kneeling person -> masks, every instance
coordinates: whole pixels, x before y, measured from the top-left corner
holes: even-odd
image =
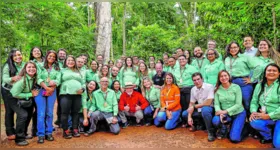
[[[98,121],[102,120],[106,120],[112,133],[117,135],[120,131],[120,129],[117,118],[118,110],[118,104],[114,91],[110,89],[108,89],[108,86],[109,82],[107,77],[103,77],[102,79],[101,77],[100,84],[101,88],[94,92],[93,95],[92,102],[89,113],[91,125],[89,131],[87,132],[89,135],[96,131],[96,128]]]
[[[205,124],[208,132],[208,141],[213,141],[215,140],[214,135],[214,129],[212,125],[213,111],[214,111],[212,103],[213,103],[214,95],[214,88],[211,84],[205,83],[203,82],[203,78],[201,74],[202,73],[197,72],[192,75],[192,79],[195,85],[191,90],[191,97],[189,107],[188,109],[184,111],[182,115],[185,120],[189,122],[187,123],[191,126],[190,130],[194,132],[197,128],[198,124],[203,120]]]

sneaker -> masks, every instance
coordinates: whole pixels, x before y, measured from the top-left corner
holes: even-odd
[[[37,143],[42,144],[44,143],[44,137],[38,137],[38,139]]]
[[[197,130],[196,126],[194,125],[190,127],[189,130],[189,131],[193,132]]]
[[[215,140],[214,133],[213,132],[209,132],[208,135],[208,141],[211,142]]]
[[[144,125],[147,126],[151,126],[151,124],[152,123],[148,122]]]
[[[47,141],[54,141],[54,139],[52,135],[50,134],[48,135],[46,135],[45,138]]]
[[[60,121],[57,120],[53,123],[56,125],[57,125],[60,129],[61,125]]]
[[[26,139],[32,139],[34,137],[30,135],[26,135],[25,138]]]
[[[272,139],[267,140],[263,139],[261,139],[260,142],[262,144],[272,143]]]
[[[217,135],[217,139],[221,140],[222,139],[226,137],[227,133],[227,131],[222,129],[221,128]]]
[[[122,127],[123,129],[128,127],[130,125],[128,124],[130,123],[127,122],[123,123]]]
[[[29,144],[25,139],[24,141],[16,142],[16,145],[21,146],[25,146]]]
[[[141,121],[140,123],[136,123],[137,128],[138,127],[142,126]]]
[[[74,129],[73,132],[73,137],[80,137],[80,135],[78,129]]]
[[[72,137],[71,133],[70,135],[70,130],[68,129],[69,130],[65,130],[63,133],[63,137],[66,139],[71,139]]]
[[[91,129],[87,131],[83,134],[86,136],[89,136],[93,134],[95,132]]]
[[[15,140],[16,138],[17,137],[13,134],[14,135],[10,135],[6,138],[9,140]]]

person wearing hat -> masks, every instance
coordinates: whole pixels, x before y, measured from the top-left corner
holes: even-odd
[[[131,82],[127,82],[124,87],[125,91],[126,92],[123,92],[120,98],[119,105],[119,111],[120,111],[119,115],[123,124],[123,126],[121,127],[125,128],[128,126],[128,122],[126,116],[131,116],[136,117],[136,120],[137,126],[141,126],[141,121],[143,118],[143,111],[147,106],[148,108],[149,104],[147,100],[138,92],[133,90],[135,87],[135,85]]]

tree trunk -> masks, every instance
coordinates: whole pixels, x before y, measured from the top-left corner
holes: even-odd
[[[188,22],[187,17],[187,13],[182,7],[181,3],[179,2],[176,3],[178,4],[184,19],[186,28],[188,28]]]
[[[125,1],[124,6],[123,21],[122,20],[123,24],[122,22],[123,30],[123,55],[126,55],[126,17],[125,19],[126,15],[126,3]]]
[[[111,8],[111,3],[109,2],[96,2],[95,5],[95,11],[96,29],[96,38],[97,42],[96,47],[96,55],[102,55],[105,61],[107,62],[110,58],[110,53],[112,38],[111,40],[112,31],[112,27]]]
[[[276,29],[277,31],[276,24],[276,19],[275,6],[273,2],[272,7],[272,12],[273,22],[273,26],[274,40],[274,47],[277,48],[277,36],[276,31],[277,33]]]

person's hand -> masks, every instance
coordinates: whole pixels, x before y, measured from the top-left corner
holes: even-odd
[[[90,118],[91,116],[92,111],[89,111],[87,117]]]
[[[89,122],[88,123],[88,118],[85,118],[83,121],[83,125],[86,126],[88,126]]]
[[[56,81],[55,83],[52,79],[49,83],[49,86],[56,86]]]
[[[244,83],[247,84],[251,83],[251,81],[249,77],[244,77],[246,78],[243,78]]]
[[[17,75],[18,76],[11,77],[11,79],[14,83],[15,82],[21,79],[21,76]]]
[[[114,124],[118,123],[118,121],[117,117],[113,117],[112,124]]]
[[[266,112],[261,109],[259,109],[260,113],[257,114],[258,119],[267,120],[271,119],[269,118],[271,117],[267,114],[266,113]]]
[[[259,114],[257,112],[253,112],[253,114],[252,112],[249,118],[249,120],[250,122],[258,119],[257,115]]]
[[[141,110],[141,107],[139,105],[135,105],[137,106],[135,107],[136,111]]]
[[[172,112],[168,110],[166,110],[166,113],[167,117],[169,120],[172,119]]]
[[[127,104],[124,108],[124,110],[128,112],[130,109],[129,104]]]
[[[190,117],[188,117],[188,124],[191,126],[193,126],[193,119]]]
[[[188,108],[187,111],[189,113],[193,113],[194,109],[194,106],[192,106]]]
[[[78,89],[76,93],[79,95],[81,95],[83,93],[83,89],[79,89],[79,91]]]
[[[227,111],[226,110],[220,110],[218,111],[214,114],[218,115],[225,114],[223,115],[227,114]]]
[[[153,119],[155,119],[158,113],[156,110],[153,115]]]
[[[30,91],[32,92],[32,96],[34,97],[38,95],[39,94],[39,90],[33,89],[35,90]]]

